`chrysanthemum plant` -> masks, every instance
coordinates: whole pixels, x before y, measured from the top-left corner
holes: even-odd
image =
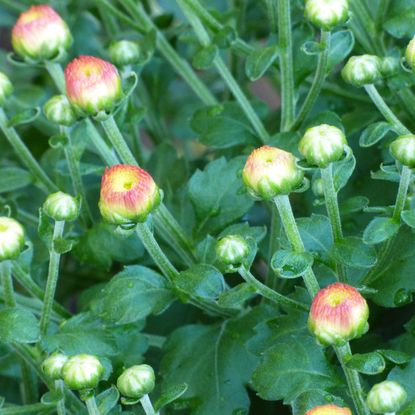
[[[133,0],[49,1],[0,0],[1,39],[0,82],[0,414],[114,415],[119,414],[174,415],[413,415],[415,411],[415,326],[413,296],[415,289],[415,183],[415,0]]]

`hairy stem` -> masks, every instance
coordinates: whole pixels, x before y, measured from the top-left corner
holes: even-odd
[[[307,305],[301,303],[291,299],[287,297],[268,287],[255,278],[249,270],[244,267],[239,267],[238,271],[242,278],[250,285],[255,288],[256,292],[273,302],[277,304],[303,311],[308,311],[309,309]]]
[[[65,385],[63,380],[55,380],[55,390],[62,394],[62,398],[57,401],[56,407],[57,411],[57,415],[66,415],[65,399],[64,396]]]
[[[328,65],[328,59],[330,50],[331,38],[331,33],[323,30],[321,34],[320,44],[321,50],[318,61],[317,69],[311,87],[307,96],[293,125],[291,126],[290,130],[294,130],[301,126],[303,122],[307,117],[313,108],[314,105],[321,92],[327,73]]]
[[[155,410],[150,399],[148,395],[146,393],[140,400],[140,402],[146,415],[158,415],[159,413],[155,411]]]
[[[7,117],[3,109],[0,107],[0,128],[10,144],[14,149],[17,156],[30,172],[35,180],[39,185],[40,188],[47,193],[55,192],[59,189],[51,180],[40,165],[33,156],[20,137],[14,128],[7,125],[8,121]]]
[[[94,396],[90,396],[85,402],[88,412],[89,415],[101,415]]]
[[[62,237],[65,224],[65,221],[56,221],[54,227],[53,238],[50,250],[50,256],[48,274],[44,299],[44,305],[40,321],[40,331],[42,336],[47,334],[50,322],[50,318],[56,289],[58,280],[60,260],[61,255],[54,249],[54,242]]]
[[[11,265],[10,261],[0,261],[0,275],[1,283],[3,287],[3,292],[4,302],[7,307],[16,307],[16,301],[14,292],[12,275],[11,270]]]
[[[66,93],[65,77],[60,63],[48,61],[45,62],[45,67],[48,72],[53,80],[58,89],[60,93],[65,95]]]
[[[281,131],[283,132],[288,131],[294,120],[295,112],[294,79],[292,42],[291,21],[291,0],[276,0],[278,3],[278,30],[279,38],[280,60],[281,82]]]

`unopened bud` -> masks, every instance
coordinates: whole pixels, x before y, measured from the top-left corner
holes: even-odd
[[[127,398],[134,399],[138,399],[152,392],[155,386],[155,375],[151,366],[145,364],[133,366],[125,370],[120,376],[117,381],[117,387],[121,395]]]
[[[263,146],[253,151],[248,158],[243,171],[242,177],[245,184],[252,196],[261,199],[269,200],[279,195],[288,194],[300,185],[304,177],[304,173],[297,165],[294,155],[278,148],[269,146]]]
[[[328,31],[332,30],[336,26],[345,23],[348,17],[349,5],[348,0],[306,0],[305,7],[305,16],[310,21],[318,28]]]
[[[123,66],[136,64],[140,58],[140,49],[139,45],[135,42],[130,41],[126,40],[123,40],[112,43],[109,49],[109,53],[111,61],[118,67],[123,67]]]
[[[53,97],[46,102],[44,106],[44,111],[46,118],[50,121],[55,123],[59,125],[68,126],[72,125],[76,121],[77,117],[75,112],[65,95],[58,95]]]
[[[399,383],[392,381],[385,381],[373,386],[367,397],[367,404],[370,411],[376,414],[385,414],[398,412],[407,400],[407,394],[404,388]]]
[[[48,196],[43,206],[43,209],[47,215],[56,221],[73,221],[78,218],[80,209],[80,205],[77,199],[70,195],[59,191]]]
[[[381,61],[379,57],[371,55],[363,55],[361,56],[354,56],[350,58],[345,66],[342,71],[342,76],[345,82],[349,83],[357,87],[361,87],[365,85],[373,84],[378,81],[381,77]]]
[[[401,136],[393,142],[390,146],[390,151],[393,157],[399,162],[403,165],[411,168],[415,168],[415,135],[408,134],[408,135]]]
[[[13,92],[13,88],[12,84],[10,80],[4,73],[0,72],[0,107],[2,107],[6,101],[6,100]]]
[[[369,309],[365,299],[361,295],[354,287],[340,283],[336,283],[320,290],[313,300],[308,321],[309,328],[321,344],[326,345],[342,345],[351,340],[359,337],[366,333],[369,327],[368,325]]]
[[[249,248],[248,244],[244,238],[238,235],[230,235],[222,238],[217,242],[216,249],[216,254],[219,260],[223,263],[229,265],[240,265],[247,256],[249,252]]]
[[[104,369],[99,359],[92,355],[81,354],[69,358],[62,368],[62,378],[69,389],[78,390],[94,389],[98,384],[104,373]]]
[[[15,220],[11,218],[7,217],[0,217],[0,262],[18,257],[22,251],[24,247],[25,243],[25,236],[23,227]]]
[[[347,408],[343,408],[336,405],[330,404],[326,405],[318,406],[308,411],[305,415],[352,415],[351,409]]]
[[[62,354],[57,353],[48,357],[42,364],[42,369],[48,378],[52,380],[58,380],[62,378],[62,369],[64,365],[67,361],[68,357]]]
[[[415,36],[409,43],[407,47],[405,56],[408,66],[413,70],[415,70]]]

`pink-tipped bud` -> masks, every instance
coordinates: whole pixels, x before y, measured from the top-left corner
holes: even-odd
[[[250,193],[257,198],[268,200],[282,194],[288,194],[300,185],[304,176],[303,172],[297,165],[294,155],[278,148],[269,146],[262,146],[252,152],[248,158],[243,171],[243,180]]]
[[[308,322],[309,328],[321,344],[326,345],[342,345],[351,340],[359,337],[366,333],[369,327],[368,324],[369,310],[366,301],[358,291],[354,287],[340,283],[335,283],[319,291],[313,301]]]
[[[308,411],[305,415],[352,415],[352,411],[348,408],[344,408],[331,404],[329,404],[327,405],[318,406]]]
[[[118,225],[136,223],[145,221],[150,213],[159,205],[161,199],[160,192],[151,175],[144,170],[136,166],[126,165],[117,165],[110,168],[107,168],[102,179],[99,206],[103,218],[110,223]]]
[[[12,45],[16,53],[23,57],[38,61],[51,59],[57,56],[59,52],[67,50],[72,45],[72,37],[68,27],[59,15],[48,5],[39,5],[31,7],[20,15],[12,31]]]
[[[65,70],[65,76],[67,97],[73,106],[80,112],[86,115],[94,115],[102,111],[110,111],[123,95],[120,76],[115,66],[108,62],[99,58],[88,56],[80,56],[69,63]]]

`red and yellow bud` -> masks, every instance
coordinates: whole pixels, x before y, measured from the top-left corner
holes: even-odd
[[[80,112],[87,115],[94,115],[102,111],[110,111],[123,95],[120,76],[115,66],[108,62],[99,58],[88,56],[80,56],[68,64],[65,70],[65,76],[67,97],[73,106]]]
[[[23,57],[38,61],[51,59],[57,56],[60,51],[68,49],[72,43],[72,37],[68,27],[59,15],[49,5],[39,5],[31,7],[20,15],[12,31],[12,45],[16,53]]]
[[[358,291],[354,287],[340,283],[336,283],[320,290],[314,299],[311,308],[308,323],[310,329],[322,345],[342,345],[351,340],[359,337],[366,333],[369,327],[368,324],[369,310],[366,301]]]
[[[305,415],[352,415],[352,411],[348,408],[344,408],[331,404],[329,404],[327,405],[318,406],[308,411]]]
[[[151,175],[144,170],[136,166],[126,165],[117,165],[110,168],[107,168],[102,179],[99,206],[101,214],[105,220],[110,223],[118,225],[145,222],[148,216],[159,204],[161,200],[160,192]]]
[[[282,194],[288,194],[300,185],[304,176],[303,172],[297,165],[294,155],[278,148],[269,146],[262,146],[252,152],[247,161],[244,168],[242,177],[245,184],[251,194],[257,198],[268,200]]]

